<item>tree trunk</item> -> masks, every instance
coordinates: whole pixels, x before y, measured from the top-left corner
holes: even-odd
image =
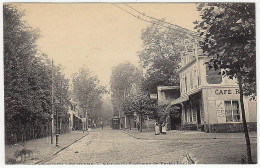
[[[248,163],[251,164],[252,164],[251,148],[249,135],[246,121],[245,111],[243,97],[242,79],[240,75],[238,78],[239,89],[240,91],[240,101],[242,114],[243,126],[246,142],[247,150]]]
[[[130,119],[130,115],[128,119],[129,121],[129,128],[131,131],[131,126]]]
[[[143,118],[143,114],[141,112],[141,117],[140,121],[141,119],[140,124],[140,132],[142,132],[142,127],[143,123],[142,122]]]

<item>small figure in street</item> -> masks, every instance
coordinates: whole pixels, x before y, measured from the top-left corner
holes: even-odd
[[[160,134],[160,130],[158,122],[156,120],[155,125],[155,135],[159,135]]]
[[[163,122],[162,127],[162,134],[166,134],[166,126],[165,122]]]
[[[138,131],[140,131],[140,124],[141,123],[137,122]]]
[[[103,122],[101,120],[101,127],[103,131]]]

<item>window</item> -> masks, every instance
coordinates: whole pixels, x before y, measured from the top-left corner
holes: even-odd
[[[197,76],[198,86],[202,85],[201,84],[201,79],[200,75]]]
[[[239,104],[238,101],[225,101],[225,110],[226,118],[226,122],[239,122],[240,120]]]
[[[207,65],[206,70],[206,75],[207,83],[210,84],[220,84],[222,81],[222,76],[220,70],[216,70],[213,68],[209,68]]]
[[[188,89],[187,86],[187,79],[186,74],[184,78],[185,84],[184,83],[185,87],[185,91],[186,93]]]
[[[197,120],[197,113],[196,115],[197,109],[195,107],[192,111],[193,121],[196,122]]]
[[[196,69],[194,69],[194,73],[193,77],[194,83],[193,81],[194,85],[194,89],[195,88],[199,87],[197,85],[197,80],[196,82],[197,77],[197,73]]]
[[[190,74],[190,88],[192,91],[193,87],[193,71],[191,71]]]

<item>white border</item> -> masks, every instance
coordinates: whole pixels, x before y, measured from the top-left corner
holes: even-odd
[[[198,2],[215,2],[207,0],[209,1],[202,0],[198,1],[184,0],[165,0],[161,1],[157,0],[121,0],[117,1],[113,0],[88,0],[90,1],[84,0],[73,0],[75,1],[69,0],[5,0],[1,1],[0,14],[0,40],[1,38],[0,47],[0,85],[1,90],[0,93],[0,100],[1,98],[0,105],[1,114],[0,121],[0,138],[1,136],[0,145],[0,167],[33,167],[37,166],[52,167],[80,167],[91,167],[89,168],[96,167],[127,167],[125,168],[140,167],[150,168],[159,167],[164,167],[169,168],[174,166],[175,167],[203,167],[207,168],[210,167],[235,167],[233,168],[242,167],[258,167],[260,159],[259,152],[259,142],[257,146],[257,151],[258,157],[257,155],[258,164],[252,165],[230,165],[232,164],[226,165],[170,165],[116,165],[58,165],[60,166],[54,165],[15,165],[13,166],[9,165],[5,165],[5,161],[4,157],[5,155],[4,148],[5,150],[4,143],[4,95],[3,64],[3,7],[3,2],[24,3],[26,2],[31,3],[93,3],[97,3],[101,2],[106,3],[116,2],[118,3],[122,2],[138,3],[143,2],[147,3],[149,2],[153,3],[174,2],[183,3],[193,2],[191,3]],[[255,0],[217,0],[217,2],[256,2],[256,24],[257,30],[256,28],[257,50],[256,55],[259,56],[259,42],[258,44],[259,34],[258,29],[259,26],[257,19],[259,19],[260,6],[259,5],[260,3]],[[260,71],[257,67],[257,79],[259,78]],[[256,57],[257,61],[257,65],[260,65],[259,57]],[[257,82],[257,91],[259,91],[259,84],[258,79]],[[260,127],[258,123],[258,131]],[[259,103],[258,99],[256,103]],[[259,120],[259,114],[258,116],[258,122]],[[259,112],[259,107],[258,110]]]

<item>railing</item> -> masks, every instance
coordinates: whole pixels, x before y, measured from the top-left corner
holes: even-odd
[[[23,142],[29,140],[36,139],[49,136],[51,135],[51,123],[49,123],[44,125],[38,126],[20,126],[15,129],[10,130],[6,129],[5,132],[5,144],[7,145],[14,144],[19,142]],[[60,129],[60,133],[64,133],[69,132],[69,124],[62,123]],[[54,130],[56,129],[54,125]],[[53,134],[55,133],[54,131]]]

